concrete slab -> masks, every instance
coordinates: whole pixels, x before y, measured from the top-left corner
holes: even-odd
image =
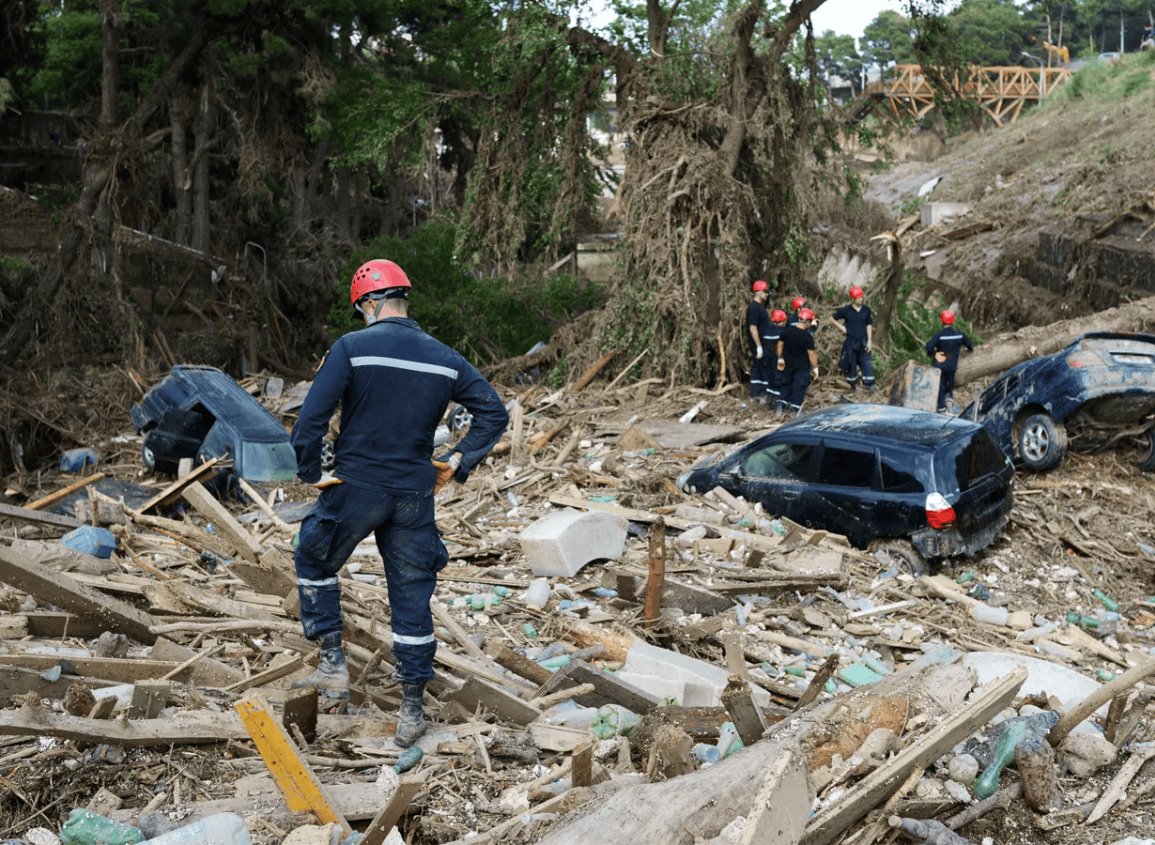
[[[920,208],[920,222],[923,227],[933,226],[946,220],[964,215],[972,209],[968,203],[950,202],[927,202]]]
[[[542,518],[523,531],[520,538],[523,552],[534,576],[550,576],[571,577],[592,560],[619,558],[624,553],[628,521],[620,516],[600,511],[582,511],[568,508]]]

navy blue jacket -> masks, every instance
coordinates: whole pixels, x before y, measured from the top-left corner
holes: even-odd
[[[974,350],[973,342],[960,330],[952,326],[946,326],[930,338],[926,345],[926,352],[932,359],[932,366],[945,370],[957,370],[960,351],[964,345],[970,352]],[[945,361],[941,363],[933,361],[934,353],[942,351],[947,357]]]
[[[864,349],[867,343],[868,337],[867,326],[873,325],[872,312],[869,306],[863,305],[860,309],[856,309],[851,305],[844,305],[835,311],[832,316],[835,321],[842,321],[846,330],[846,339],[850,341],[857,341],[858,345],[854,350],[858,351]]]
[[[341,407],[341,430],[335,446],[335,477],[362,488],[426,493],[431,490],[436,476],[431,462],[435,431],[450,402],[462,404],[473,416],[468,434],[454,450],[461,453],[461,463],[454,477],[460,484],[497,443],[508,424],[508,414],[497,392],[461,354],[425,333],[413,319],[391,317],[337,339],[324,360],[305,399],[290,439],[297,456],[299,479],[314,484],[321,477],[321,443],[338,402]]]

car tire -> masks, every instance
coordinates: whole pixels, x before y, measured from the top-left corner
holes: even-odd
[[[1150,472],[1155,472],[1155,427],[1146,430],[1147,449],[1145,455],[1138,463],[1138,468],[1143,471]]]
[[[1068,444],[1067,434],[1064,426],[1054,421],[1048,414],[1040,413],[1026,418],[1019,429],[1017,439],[1019,456],[1023,464],[1029,469],[1036,472],[1048,471],[1059,465],[1066,455]]]
[[[904,568],[917,578],[928,573],[927,561],[910,541],[901,539],[888,539],[886,540],[877,540],[870,545],[869,552],[884,565],[888,564],[885,559],[880,560],[880,553],[886,555],[893,564],[899,567]]]
[[[156,460],[154,451],[148,446],[147,437],[141,446],[141,455],[144,466],[150,471],[156,471]]]

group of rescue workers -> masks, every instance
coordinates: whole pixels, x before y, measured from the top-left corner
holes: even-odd
[[[791,302],[789,316],[783,308],[768,309],[769,285],[765,280],[755,280],[752,286],[753,297],[746,310],[746,326],[751,353],[750,384],[752,402],[768,407],[773,406],[776,418],[780,418],[788,412],[796,416],[801,413],[809,385],[820,376],[815,338],[819,323],[805,296],[796,296]],[[847,401],[853,401],[860,381],[868,394],[874,394],[876,387],[873,366],[873,315],[870,307],[865,305],[865,288],[855,284],[848,290],[850,302],[836,310],[828,321],[845,335],[837,367],[848,383]],[[942,328],[927,341],[925,348],[933,366],[941,371],[936,410],[954,412],[953,391],[960,352],[963,347],[973,351],[973,342],[955,326],[955,315],[950,309],[939,313]]]

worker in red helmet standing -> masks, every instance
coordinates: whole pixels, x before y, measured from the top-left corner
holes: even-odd
[[[311,513],[302,521],[295,561],[304,636],[320,645],[318,670],[293,686],[313,686],[323,698],[340,701],[348,698],[349,676],[342,645],[339,571],[361,540],[373,534],[385,567],[396,672],[404,692],[395,736],[399,746],[411,746],[425,730],[422,702],[425,685],[432,677],[436,645],[430,605],[437,573],[449,559],[434,522],[434,495],[450,478],[462,483],[496,444],[507,426],[508,414],[496,391],[461,354],[432,338],[407,316],[411,283],[402,269],[392,261],[375,258],[354,271],[349,300],[366,327],[338,338],[328,352],[305,399],[291,437],[298,464],[298,478],[322,489]],[[433,461],[434,433],[450,402],[461,404],[473,415],[469,432],[450,454]],[[341,430],[335,446],[333,477],[321,479],[321,447],[331,414],[341,405]]]
[[[764,337],[771,330],[771,323],[765,304],[769,297],[768,284],[763,280],[755,280],[752,285],[753,297],[746,310],[746,327],[751,353],[751,371],[750,382],[751,398],[754,402],[765,405],[773,373],[770,363],[771,350],[764,346]]]
[[[873,322],[871,308],[864,304],[865,290],[856,284],[849,289],[850,304],[839,307],[831,317],[831,321],[845,336],[838,369],[846,376],[849,388],[848,397],[853,397],[857,390],[859,373],[861,372],[862,382],[869,394],[875,392],[875,381],[872,365],[872,348]]]
[[[937,403],[937,411],[954,413],[956,409],[953,400],[953,393],[960,352],[964,346],[969,352],[974,350],[973,342],[965,333],[955,327],[955,313],[950,310],[944,310],[939,314],[942,328],[928,340],[925,348],[933,363],[934,367],[940,370],[940,382]]]
[[[770,331],[763,336],[763,346],[767,353],[770,370],[770,382],[767,394],[767,405],[774,404],[777,408],[777,403],[781,400],[785,379],[785,375],[777,368],[778,356],[778,342],[787,323],[787,314],[783,309],[775,308],[770,312]]]
[[[775,414],[781,417],[788,407],[796,417],[800,413],[807,389],[812,380],[818,378],[819,372],[815,340],[809,326],[815,320],[815,314],[809,308],[803,307],[798,310],[796,323],[784,327],[777,345],[777,368],[784,376],[781,395]]]

